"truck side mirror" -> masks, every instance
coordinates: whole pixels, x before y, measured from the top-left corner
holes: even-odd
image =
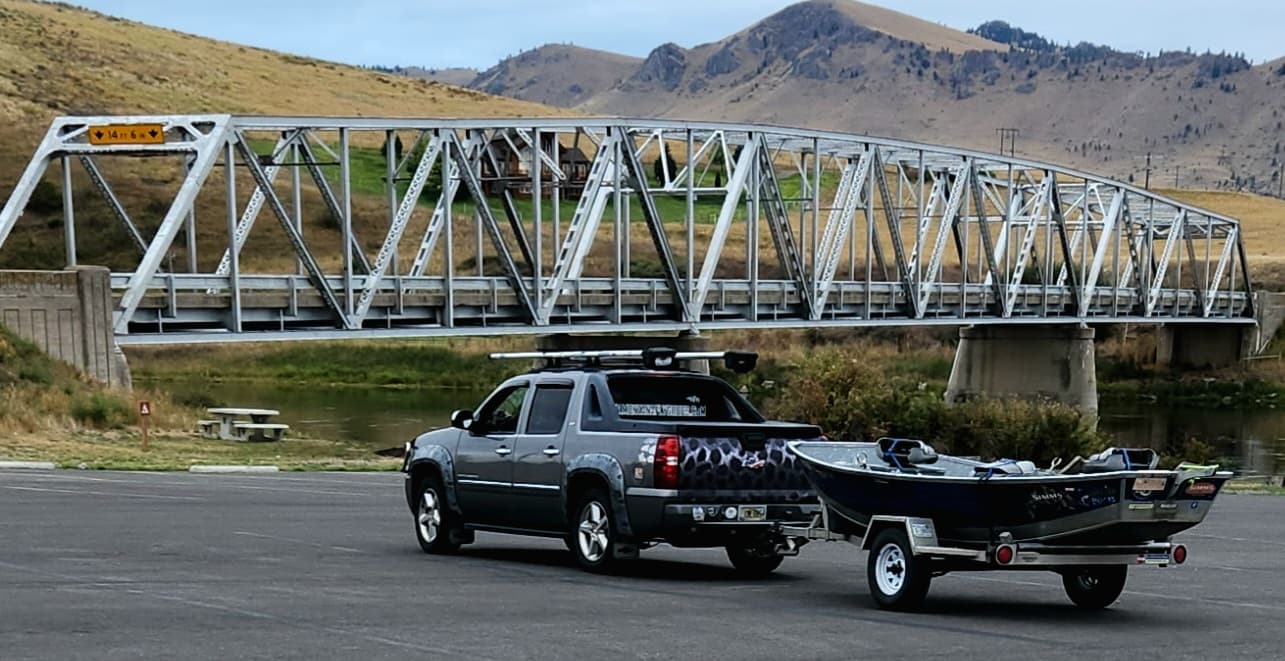
[[[474,416],[473,411],[462,409],[453,411],[450,417],[450,423],[452,427],[463,430],[469,430],[474,421]]]

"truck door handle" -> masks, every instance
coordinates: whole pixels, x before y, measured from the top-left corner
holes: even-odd
[[[554,457],[560,454],[560,450],[553,446],[549,446],[543,450],[543,454],[548,457]]]
[[[494,452],[498,455],[502,456],[506,456],[512,453],[511,449],[507,448],[507,446],[500,446],[495,448]]]

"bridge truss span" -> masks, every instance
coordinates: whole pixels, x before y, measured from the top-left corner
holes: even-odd
[[[0,259],[26,230],[38,241],[59,232],[67,263],[105,263],[112,269],[115,331],[120,342],[222,341],[248,339],[817,326],[1136,323],[1254,323],[1249,277],[1239,221],[1125,184],[1055,165],[957,149],[855,135],[757,125],[607,118],[427,119],[206,116],[65,117],[55,120],[0,214]],[[61,214],[24,223],[24,211],[36,190],[52,181],[63,190]],[[135,141],[102,139],[112,131],[160,133]]]

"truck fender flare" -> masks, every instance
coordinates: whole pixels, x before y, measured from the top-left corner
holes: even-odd
[[[619,534],[626,538],[632,537],[633,533],[629,521],[629,517],[625,499],[625,489],[623,468],[617,459],[611,455],[599,453],[581,455],[567,463],[563,487],[563,510],[569,520],[572,503],[568,502],[569,486],[575,476],[587,473],[593,474],[603,479],[608,484],[608,494],[617,524]]]
[[[462,513],[457,497],[453,458],[450,451],[445,447],[436,443],[413,447],[413,455],[406,469],[409,476],[413,475],[419,469],[430,466],[436,468],[442,477],[447,505],[452,511],[458,514]]]

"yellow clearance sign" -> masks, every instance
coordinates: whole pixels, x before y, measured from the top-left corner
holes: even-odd
[[[97,145],[145,144],[161,144],[165,142],[164,130],[162,124],[132,124],[130,125],[111,125],[91,126],[88,132],[90,144]]]

